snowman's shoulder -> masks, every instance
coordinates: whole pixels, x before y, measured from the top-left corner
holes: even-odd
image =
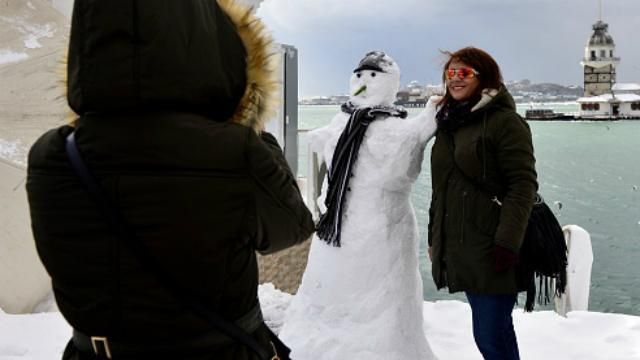
[[[348,121],[349,117],[346,113],[341,112],[336,114],[328,124],[310,131],[306,134],[307,142],[313,152],[322,152],[325,145],[331,138],[338,135],[342,132]]]
[[[392,116],[388,116],[377,120],[373,122],[370,126],[370,132],[378,135],[385,136],[396,136],[405,137],[415,133],[414,125],[410,119],[406,118]]]
[[[403,118],[397,117],[388,117],[382,121],[380,121],[379,130],[381,132],[386,132],[404,138],[410,138],[418,140],[421,143],[425,143],[434,136],[437,126],[435,116],[435,107],[431,103],[423,110],[415,115]]]

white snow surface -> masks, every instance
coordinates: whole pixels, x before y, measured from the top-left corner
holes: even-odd
[[[522,309],[514,309],[513,316],[522,359],[529,360],[640,360],[640,317],[626,315],[576,311],[570,312],[566,318],[549,311],[539,311],[525,314]],[[59,312],[22,315],[4,314],[0,309],[0,360],[49,360],[60,359],[63,350],[71,334],[71,329]],[[458,301],[425,301],[422,310],[425,321],[423,328],[434,352],[440,360],[483,360],[473,341],[471,329],[471,313],[468,304]],[[258,290],[266,322],[276,333],[280,331],[283,318],[292,296],[275,289],[272,284],[262,284]],[[374,360],[383,358],[373,357],[363,359],[353,358],[347,360]],[[358,340],[366,344],[371,341],[367,336]]]
[[[21,52],[15,52],[8,49],[0,49],[0,65],[9,63],[18,62],[26,59],[29,57],[27,53]]]
[[[415,215],[410,200],[411,188],[420,171],[426,144],[435,132],[435,103],[431,100],[424,111],[414,118],[387,117],[373,121],[365,134],[353,168],[343,214],[341,229],[341,247],[335,247],[314,236],[312,241],[306,270],[300,287],[285,318],[281,339],[292,348],[292,358],[298,360],[373,359],[416,359],[431,360],[435,358],[422,331],[422,284],[418,267],[418,232]],[[349,119],[349,115],[339,112],[328,126],[309,132],[307,138],[311,148],[320,151],[329,168],[336,144]],[[323,194],[318,203],[323,206],[327,185],[325,181]]]
[[[612,87],[612,91],[640,91],[640,84],[636,83],[615,83]]]
[[[6,23],[11,27],[18,31],[22,36],[24,47],[28,49],[34,49],[41,48],[42,46],[39,41],[42,38],[51,38],[54,36],[56,29],[55,25],[51,23],[39,24],[30,23],[30,21],[24,17],[10,17],[0,16],[0,20]]]
[[[603,95],[584,97],[579,98],[575,101],[578,103],[589,102],[609,102],[614,100],[614,95],[608,93]],[[631,93],[623,93],[619,94],[615,94],[615,100],[625,102],[629,102],[640,101],[640,95]]]
[[[17,164],[22,165],[26,165],[26,157],[28,149],[20,140],[10,141],[5,140],[0,138],[0,159],[4,159]]]

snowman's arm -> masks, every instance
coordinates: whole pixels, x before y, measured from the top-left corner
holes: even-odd
[[[437,125],[435,117],[437,110],[437,104],[441,98],[440,96],[431,96],[428,101],[423,111],[414,117],[404,120],[405,125],[411,128],[413,134],[418,137],[420,144],[425,144],[434,136],[437,129]]]
[[[340,113],[335,116],[328,125],[318,128],[308,132],[306,136],[309,147],[311,151],[321,154],[323,153],[325,146],[328,140],[335,134],[342,131],[344,124],[343,118],[346,116],[342,113]]]

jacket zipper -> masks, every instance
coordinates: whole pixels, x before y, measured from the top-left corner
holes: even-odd
[[[465,213],[466,203],[467,191],[463,191],[462,196],[462,212],[461,229],[460,244],[464,243],[464,232],[465,234],[464,228],[466,217]]]

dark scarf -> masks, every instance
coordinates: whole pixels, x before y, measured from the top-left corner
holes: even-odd
[[[463,101],[458,101],[451,98],[440,108],[436,115],[437,127],[447,132],[453,132],[462,126],[470,120],[471,110],[479,101],[481,97],[476,97]]]
[[[338,141],[332,157],[331,167],[328,173],[328,189],[325,203],[327,210],[320,218],[316,231],[319,238],[336,247],[341,247],[340,237],[342,216],[345,203],[346,193],[349,189],[349,182],[352,175],[352,170],[358,155],[360,147],[369,124],[374,120],[391,116],[395,117],[406,118],[407,112],[403,107],[386,107],[380,106],[361,108],[354,106],[350,101],[342,105],[342,111],[351,114],[349,120]]]

